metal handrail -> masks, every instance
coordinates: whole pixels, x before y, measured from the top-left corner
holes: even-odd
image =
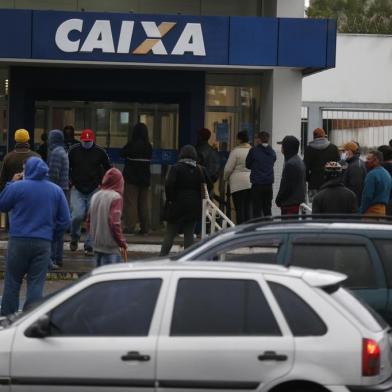
[[[217,231],[225,229],[228,227],[234,227],[235,225],[213,202],[210,198],[208,192],[206,185],[204,184],[203,188],[202,213],[202,217],[201,238],[204,238],[208,235],[213,234]],[[207,223],[210,222],[210,229],[208,234],[207,232]],[[222,222],[220,225],[217,221],[217,218],[221,218]]]

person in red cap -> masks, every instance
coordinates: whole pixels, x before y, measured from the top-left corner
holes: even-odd
[[[70,248],[72,252],[78,250],[78,244],[81,234],[81,223],[85,220],[89,206],[91,198],[98,188],[106,171],[110,169],[111,165],[106,151],[94,143],[95,137],[94,132],[90,129],[84,129],[80,137],[80,144],[75,144],[70,148],[69,155],[70,180],[72,186],[70,200],[72,220],[71,227],[71,237]],[[85,256],[91,256],[94,254],[89,233],[87,234],[84,246]]]

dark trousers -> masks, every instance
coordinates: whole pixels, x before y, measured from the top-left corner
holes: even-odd
[[[253,218],[257,218],[262,216],[270,216],[272,215],[271,211],[272,205],[273,191],[272,184],[267,185],[253,184],[251,189],[252,209],[253,209],[252,216]]]
[[[239,224],[243,223],[249,220],[251,216],[251,192],[250,188],[245,190],[238,191],[232,193],[232,196],[236,212],[236,223]]]
[[[135,185],[125,182],[124,197],[124,202],[123,221],[125,228],[130,231],[134,231],[137,222],[139,221],[140,225],[140,231],[144,234],[149,232],[149,218],[148,195],[149,188]]]
[[[193,237],[196,221],[192,220],[187,222],[179,223],[167,222],[167,226],[160,253],[160,256],[166,256],[170,251],[174,241],[175,236],[176,236],[180,229],[184,232],[184,248],[190,247],[193,243],[194,237]]]

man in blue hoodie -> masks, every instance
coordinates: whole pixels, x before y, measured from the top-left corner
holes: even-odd
[[[48,180],[48,166],[41,158],[33,157],[26,160],[23,177],[21,172],[14,176],[13,181],[8,184],[0,195],[0,212],[10,212],[10,224],[8,249],[4,289],[1,306],[1,315],[8,315],[17,311],[19,307],[19,293],[23,278],[26,274],[27,284],[27,294],[24,309],[42,297],[43,288],[51,254],[51,242],[63,234],[70,224],[71,220],[68,205],[64,193],[60,187]]]
[[[375,150],[373,150],[368,153],[366,161],[366,165],[368,169],[368,173],[365,180],[360,208],[360,213],[368,215],[375,215],[386,216],[386,206],[388,205],[391,191],[392,180],[390,174],[382,167],[383,157],[382,152]]]
[[[251,190],[252,209],[253,209],[252,217],[255,218],[262,216],[271,216],[271,211],[273,194],[274,172],[274,166],[276,159],[276,154],[269,144],[269,133],[263,131],[258,133],[256,140],[256,145],[250,149],[246,159],[246,168],[251,170],[250,179],[252,185]]]

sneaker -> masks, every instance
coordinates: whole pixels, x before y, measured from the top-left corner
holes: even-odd
[[[61,267],[60,266],[54,263],[53,263],[49,266],[49,270],[51,271],[53,270],[57,270]]]
[[[94,256],[93,248],[91,247],[86,247],[84,251],[85,256],[89,256],[88,257]]]
[[[70,243],[70,250],[74,252],[75,251],[78,249],[78,241],[76,240],[71,240]]]

